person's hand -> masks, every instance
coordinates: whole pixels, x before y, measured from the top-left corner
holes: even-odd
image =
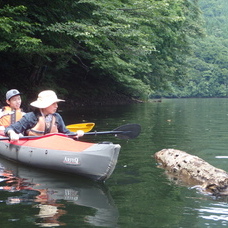
[[[84,136],[84,131],[82,130],[77,130],[76,134],[77,134],[76,138],[78,138]]]
[[[11,141],[18,141],[19,139],[19,134],[15,133],[13,130],[9,130],[8,133],[10,140]]]

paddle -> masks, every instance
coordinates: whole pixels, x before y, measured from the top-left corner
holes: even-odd
[[[92,130],[92,129],[95,125],[95,123],[77,123],[79,124],[75,124],[67,125],[66,127],[67,129],[73,132],[76,132],[78,130],[83,130],[84,132],[88,132]]]
[[[141,130],[141,126],[138,124],[125,124],[127,125],[123,125],[111,131],[96,132],[88,132],[83,135],[94,135],[111,134],[115,134],[118,138],[123,139],[131,139],[135,138],[140,134]]]
[[[83,135],[95,135],[112,134],[116,134],[114,135],[121,139],[131,139],[135,138],[140,134],[141,130],[141,126],[138,124],[125,124],[127,125],[123,125],[111,131],[95,132],[97,131],[92,132],[88,132]],[[44,136],[23,136],[19,138],[21,139],[34,139],[43,137],[47,137],[52,135],[54,134],[48,134]],[[8,140],[11,138],[7,137],[0,137],[0,140]],[[72,137],[78,135],[76,134],[69,134],[68,137]]]

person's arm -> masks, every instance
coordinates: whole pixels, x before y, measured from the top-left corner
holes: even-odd
[[[61,116],[59,115],[61,114],[55,113],[57,126],[58,130],[59,133],[68,134],[76,134],[74,133],[76,132],[72,132],[67,129],[63,120]],[[74,136],[77,138],[82,137],[84,135],[84,131],[80,130],[79,129],[76,133],[77,133],[77,136]]]
[[[58,130],[59,133],[68,134],[72,133],[67,129],[63,120],[60,114],[58,113],[56,113],[54,114],[56,118],[56,122]]]

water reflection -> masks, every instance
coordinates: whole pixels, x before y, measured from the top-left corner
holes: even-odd
[[[30,221],[33,221],[36,225],[44,227],[51,226],[51,227],[58,226],[69,225],[66,218],[68,213],[72,215],[74,212],[75,219],[81,219],[81,223],[87,223],[94,226],[112,227],[116,226],[118,219],[118,211],[114,204],[113,200],[106,186],[87,180],[80,178],[71,177],[30,168],[0,158],[0,191],[3,191],[7,193],[7,197],[0,200],[8,205],[15,205],[19,204],[26,205],[31,205],[32,214],[28,215]]]

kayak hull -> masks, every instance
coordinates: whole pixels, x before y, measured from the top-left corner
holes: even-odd
[[[109,142],[97,143],[87,143],[73,140],[64,136],[55,134],[55,135],[46,136],[31,140],[21,140],[16,143],[10,143],[8,140],[4,141],[0,141],[0,155],[8,159],[25,164],[30,166],[57,171],[64,173],[70,173],[86,177],[98,181],[105,181],[114,171],[117,161],[120,149],[120,145]],[[52,145],[48,143],[53,141]],[[58,146],[58,142],[62,144]]]

